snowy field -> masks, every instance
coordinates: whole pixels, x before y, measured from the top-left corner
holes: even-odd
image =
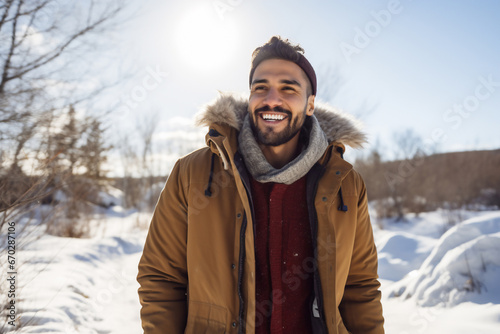
[[[374,223],[374,231],[379,257],[379,273],[382,284],[384,314],[386,321],[386,333],[447,333],[451,334],[472,333],[500,333],[500,211],[486,212],[460,212],[464,220],[446,231],[444,221],[448,213],[439,211],[423,214],[419,217],[407,216],[407,222],[399,223],[388,221],[381,222],[382,229]]]
[[[446,213],[438,211],[416,217],[409,215],[406,222],[396,222],[389,220],[374,222],[373,226],[379,255],[379,271],[382,283],[384,313],[387,333],[401,334],[410,333],[500,333],[500,211],[461,212],[462,221],[448,230],[444,224]],[[139,314],[140,307],[137,294],[138,285],[136,281],[137,266],[147,231],[137,223],[149,221],[150,214],[126,213],[115,207],[100,218],[102,223],[90,222],[98,227],[90,239],[72,239],[45,235],[17,253],[19,263],[16,301],[20,317],[15,322],[24,326],[17,333],[79,333],[100,334],[109,333],[124,334],[141,333]],[[2,292],[6,283],[2,280]]]

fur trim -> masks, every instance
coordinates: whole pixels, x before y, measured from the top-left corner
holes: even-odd
[[[314,113],[329,142],[338,142],[354,148],[361,148],[367,141],[367,135],[360,130],[361,125],[359,121],[333,107],[323,103],[315,103],[315,109]],[[226,124],[240,131],[244,118],[247,112],[248,100],[240,96],[228,93],[222,93],[216,100],[205,107],[196,117],[196,126],[209,126],[214,123]]]
[[[322,129],[325,133],[329,142],[336,141],[354,148],[362,148],[363,144],[367,143],[367,137],[365,133],[361,131],[362,123],[352,116],[324,103],[315,103],[315,109],[314,113]]]
[[[220,96],[214,101],[206,106],[195,118],[195,126],[209,126],[214,123],[226,124],[238,130],[242,127],[244,118],[247,112],[248,100],[236,95],[228,93],[220,93]]]

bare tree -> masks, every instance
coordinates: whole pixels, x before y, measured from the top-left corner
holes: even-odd
[[[415,133],[413,129],[407,129],[401,132],[396,132],[393,136],[395,145],[394,152],[397,162],[393,171],[389,171],[384,174],[389,185],[389,192],[393,208],[396,213],[398,220],[403,220],[406,209],[418,213],[422,211],[421,198],[419,195],[422,182],[415,182],[417,176],[416,172],[423,161],[422,138]]]
[[[140,210],[145,209],[152,209],[156,203],[159,193],[155,188],[155,184],[160,177],[155,174],[155,167],[156,163],[155,152],[155,146],[153,140],[158,124],[158,113],[153,113],[148,116],[144,115],[137,119],[133,135],[139,139],[133,143],[129,140],[130,134],[124,136],[120,141],[119,147],[124,173],[124,175],[119,186],[125,193],[125,205],[129,207],[133,207]]]
[[[0,6],[0,182],[0,188],[4,189],[0,203],[0,211],[5,215],[9,208],[38,200],[40,195],[39,190],[48,188],[41,185],[44,173],[59,155],[65,155],[69,160],[71,171],[74,167],[75,159],[71,150],[78,136],[60,138],[59,143],[64,145],[57,148],[50,155],[48,151],[39,152],[42,137],[50,141],[56,127],[55,122],[69,107],[73,108],[96,97],[97,92],[102,91],[102,86],[98,84],[90,88],[82,83],[93,74],[89,58],[99,52],[96,36],[102,36],[120,22],[125,3],[121,0],[100,2],[96,1],[75,2],[71,1],[41,0],[24,1],[20,0],[6,0]],[[27,162],[37,166],[35,173],[38,177],[26,175]],[[26,186],[14,191],[6,184],[6,180]],[[54,177],[48,177],[44,182],[54,182]],[[68,122],[65,127],[75,126]],[[36,188],[37,192],[26,191]]]
[[[409,160],[414,158],[417,154],[421,154],[423,145],[422,139],[413,129],[409,128],[404,130],[393,134],[393,142],[395,143],[394,150],[395,160]]]
[[[124,21],[125,0],[96,1],[22,0],[5,0],[0,2],[0,233],[4,233],[7,222],[16,221],[16,246],[22,247],[24,243],[32,241],[38,234],[34,232],[33,223],[46,223],[55,219],[76,217],[80,208],[74,207],[77,211],[71,212],[68,206],[57,205],[51,210],[35,210],[39,204],[50,203],[55,204],[57,200],[53,194],[61,190],[70,189],[73,203],[81,203],[74,199],[87,197],[94,184],[85,174],[100,176],[99,168],[106,145],[101,143],[100,148],[91,148],[95,144],[90,137],[102,131],[101,112],[93,110],[89,118],[85,106],[102,94],[109,85],[99,68],[105,65],[100,57],[101,62],[92,61],[96,55],[101,55],[112,46],[109,38],[107,50],[99,45],[106,37],[106,33],[111,31]],[[70,223],[68,231],[56,233],[80,237],[86,231]],[[95,159],[91,162],[82,159],[85,150],[93,153]],[[4,303],[5,295],[0,300],[2,318],[6,319]],[[0,259],[0,265],[5,269],[5,259]],[[0,322],[0,333],[4,328],[4,324]],[[6,246],[0,242],[2,253]]]

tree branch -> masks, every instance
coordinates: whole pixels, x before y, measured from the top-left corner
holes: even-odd
[[[39,57],[33,61],[23,66],[24,69],[14,74],[9,76],[5,76],[2,80],[2,84],[0,84],[0,95],[2,92],[2,86],[8,81],[21,78],[27,74],[55,60],[77,39],[93,30],[94,30],[107,21],[121,10],[121,8],[118,8],[113,11],[97,20],[92,24],[87,26],[81,30],[80,30],[71,36],[63,43],[57,47],[56,47],[54,51],[50,52]]]
[[[2,28],[2,27],[6,22],[10,8],[13,3],[13,0],[7,0],[5,5],[0,8],[5,10],[4,11],[0,19],[0,32]]]
[[[10,65],[11,60],[16,46],[16,38],[17,22],[23,1],[19,1],[18,5],[14,19],[12,23],[12,30],[11,41],[10,45],[9,52],[3,66],[2,77],[0,83],[0,96],[4,96],[4,89],[5,85],[8,80],[8,73]]]

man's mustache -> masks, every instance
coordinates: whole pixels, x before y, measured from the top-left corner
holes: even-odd
[[[275,108],[271,108],[268,106],[264,106],[260,108],[259,108],[254,111],[255,113],[262,112],[278,112],[287,114],[288,116],[292,116],[292,114],[290,111],[283,108],[279,106],[273,107]]]

